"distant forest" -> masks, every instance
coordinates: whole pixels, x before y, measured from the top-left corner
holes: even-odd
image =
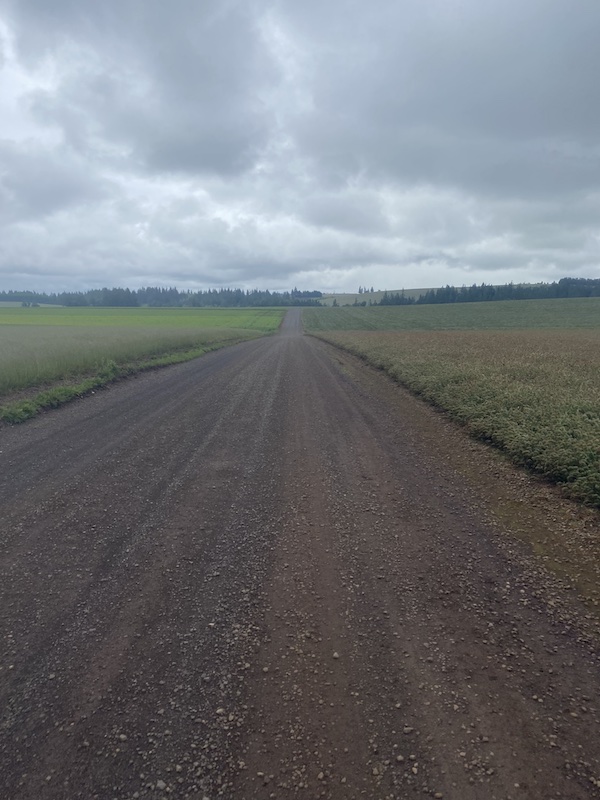
[[[385,292],[378,305],[404,305],[437,304],[510,300],[524,300],[587,297],[600,297],[600,279],[563,278],[556,282],[545,284],[509,284],[498,286],[483,284],[460,288],[449,286],[429,290],[417,298],[407,296],[402,292]],[[365,301],[355,304],[366,305]]]
[[[216,307],[320,306],[322,293],[318,291],[302,291],[295,288],[289,292],[277,292],[235,289],[214,289],[195,291],[181,291],[175,288],[146,287],[136,290],[117,288],[93,290],[82,292],[42,293],[27,291],[10,291],[0,292],[0,302],[16,302],[26,305],[53,304],[66,306],[125,307],[147,306],[154,307]],[[600,297],[600,279],[562,278],[558,282],[537,284],[508,284],[500,286],[485,284],[459,287],[448,286],[429,290],[417,298],[405,295],[404,291],[384,293],[380,301],[356,299],[352,306],[380,305],[384,306],[399,305],[441,304],[471,302],[588,297]],[[369,292],[363,289],[358,295],[363,296]]]
[[[136,307],[140,306],[161,307],[251,307],[282,306],[311,306],[320,305],[321,292],[301,291],[295,288],[290,292],[273,292],[256,290],[228,289],[189,291],[181,291],[176,288],[145,287],[138,290],[118,288],[106,288],[82,292],[42,293],[27,291],[16,291],[0,292],[0,301],[18,302],[26,305],[52,304],[68,306],[115,307]]]

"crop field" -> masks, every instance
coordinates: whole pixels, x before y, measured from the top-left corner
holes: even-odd
[[[473,435],[502,449],[516,462],[557,483],[573,498],[600,507],[600,301],[576,299],[381,309],[385,314],[376,317],[368,312],[380,309],[347,309],[319,310],[304,311],[305,326],[322,338],[352,352],[388,373],[391,377],[462,423]],[[382,329],[386,324],[394,330],[365,330],[376,321]],[[362,326],[362,330],[350,330],[351,326]]]
[[[255,330],[262,332],[274,331],[278,328],[284,313],[283,309],[267,308],[255,309],[143,308],[100,308],[78,307],[54,307],[47,306],[35,308],[9,307],[0,307],[0,325],[67,326],[133,327],[162,328],[231,328]]]
[[[244,310],[162,309],[9,308],[1,308],[0,313],[0,398],[31,387],[43,388],[54,383],[93,375],[108,378],[127,366],[131,369],[141,362],[155,363],[158,359],[178,361],[224,345],[256,337],[277,330],[284,312],[277,309]]]
[[[600,328],[600,298],[574,298],[553,300],[531,300],[433,305],[344,308],[308,308],[303,311],[304,328],[312,332],[336,330],[456,330],[554,328]]]

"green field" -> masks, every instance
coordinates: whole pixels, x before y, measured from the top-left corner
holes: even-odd
[[[277,329],[284,313],[284,309],[264,308],[259,309],[151,308],[119,308],[57,307],[46,306],[35,308],[9,307],[0,308],[0,325],[75,326],[127,327],[178,328],[236,328],[269,332]]]
[[[308,309],[303,313],[306,329],[366,360],[464,425],[475,437],[490,442],[508,454],[514,461],[563,486],[569,497],[600,507],[600,298],[543,301],[526,301],[372,309]]]
[[[6,402],[18,392],[38,390],[43,394],[41,407],[56,405],[116,377],[144,368],[186,360],[213,349],[273,332],[279,327],[284,311],[280,309],[100,309],[78,308],[0,308],[0,401]],[[18,403],[18,409],[0,410],[0,417],[15,422],[33,415],[36,403],[29,399]],[[77,382],[76,386],[64,388],[65,382]],[[51,388],[56,384],[64,384],[59,388]]]
[[[456,330],[554,328],[600,328],[600,298],[574,298],[562,300],[528,300],[476,303],[354,308],[308,308],[303,311],[304,328],[312,332],[342,330]]]

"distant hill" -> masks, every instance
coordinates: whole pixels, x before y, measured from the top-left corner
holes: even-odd
[[[352,305],[356,302],[360,303],[365,302],[369,306],[369,300],[371,304],[376,304],[380,302],[386,290],[378,290],[373,292],[366,291],[363,293],[324,293],[320,299],[321,305],[333,306],[334,299],[339,306]],[[417,299],[421,294],[425,294],[430,289],[424,288],[419,289],[399,289],[387,290],[387,294],[394,294],[404,292],[405,296]]]
[[[385,295],[384,305],[401,305],[403,300],[413,300],[420,304],[454,303],[511,300],[529,300],[578,297],[600,297],[600,278],[583,278],[567,277],[551,283],[512,283],[501,285],[486,284],[456,287],[448,285],[436,288],[407,289],[378,291],[365,290],[355,293],[336,293],[324,294],[320,299],[322,305],[332,306],[375,305],[380,303]]]

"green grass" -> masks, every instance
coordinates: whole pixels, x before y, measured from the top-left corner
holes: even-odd
[[[102,369],[107,360],[120,365],[152,358],[168,353],[211,347],[218,343],[236,342],[259,335],[256,331],[223,328],[211,329],[130,328],[45,326],[8,326],[0,329],[0,396],[29,387],[94,373]]]
[[[410,306],[358,308],[308,308],[303,311],[304,327],[310,332],[337,330],[453,330],[567,328],[595,328],[600,326],[600,298],[575,298],[571,299],[516,301]]]
[[[22,421],[45,408],[52,407],[133,372],[190,359],[217,348],[257,337],[276,330],[285,311],[278,309],[235,310],[157,309],[1,308],[0,313],[0,396],[4,403],[0,411],[0,419],[10,422]],[[14,400],[15,394],[26,390],[28,397]]]
[[[513,461],[562,486],[569,497],[600,508],[600,299],[574,299],[381,309],[384,313],[376,318],[365,309],[343,309],[331,316],[305,311],[307,327],[322,338],[363,358],[465,426],[472,435],[502,449]],[[365,330],[375,319],[380,326],[388,325],[392,330]],[[362,329],[349,330],[350,325],[363,325]]]
[[[87,326],[121,327],[194,328],[231,328],[255,330],[263,332],[274,331],[279,327],[284,310],[275,308],[247,309],[141,308],[120,308],[48,307],[35,308],[7,307],[0,308],[0,325]]]

